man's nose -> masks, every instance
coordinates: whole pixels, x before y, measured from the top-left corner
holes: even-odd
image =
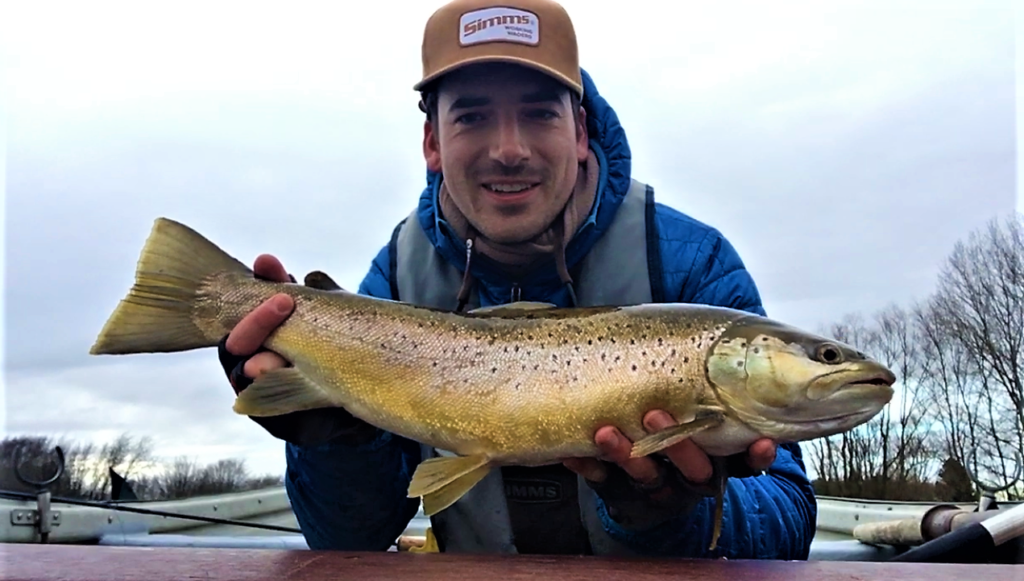
[[[517,119],[513,116],[503,116],[497,126],[497,134],[491,150],[491,159],[507,166],[516,166],[521,164],[529,158],[530,153]]]

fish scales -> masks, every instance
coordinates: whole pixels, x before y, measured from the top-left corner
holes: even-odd
[[[617,425],[633,440],[647,434],[640,423],[644,409],[666,409],[681,420],[692,418],[695,404],[713,397],[703,369],[704,350],[725,329],[720,320],[706,319],[684,324],[660,315],[656,307],[637,307],[599,312],[582,319],[554,318],[514,319],[491,317],[467,317],[341,293],[325,294],[295,285],[282,289],[297,301],[294,313],[266,344],[309,374],[339,404],[379,425],[459,453],[476,453],[485,449],[493,456],[515,462],[550,460],[551,454],[569,456],[593,453],[592,435],[601,425]],[[273,292],[260,282],[224,276],[206,288],[209,300],[220,305],[219,334]],[[537,458],[536,450],[544,450],[544,458]]]

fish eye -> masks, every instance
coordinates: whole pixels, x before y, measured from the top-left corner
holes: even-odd
[[[817,357],[819,361],[828,364],[840,364],[843,360],[843,355],[841,350],[835,345],[830,343],[826,343],[819,346],[817,350]]]

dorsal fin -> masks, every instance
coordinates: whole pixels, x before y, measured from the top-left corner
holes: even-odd
[[[479,308],[468,311],[467,314],[471,316],[514,317],[519,317],[534,312],[544,310],[557,308],[557,305],[550,303],[526,301],[520,301],[507,304]]]
[[[307,274],[304,279],[304,286],[326,291],[340,291],[345,290],[328,275],[321,271],[317,270]]]

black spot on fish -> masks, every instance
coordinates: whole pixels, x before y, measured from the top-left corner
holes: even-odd
[[[437,361],[433,361],[432,363],[432,367],[437,367],[438,363]]]
[[[514,352],[519,352],[520,347],[518,346],[520,345],[515,345],[514,348]]]
[[[675,368],[671,368],[670,370],[670,374],[673,375],[676,373],[676,369]]]
[[[657,367],[657,362],[653,360],[651,362],[652,367]]]
[[[534,338],[532,334],[527,336],[528,340],[532,341]]]
[[[686,362],[687,364],[689,360],[688,356],[684,356],[683,361],[685,365]]]
[[[637,365],[635,364],[634,363],[631,367],[632,370],[635,371],[637,370]]]
[[[557,361],[557,354],[552,354],[552,359],[553,361]]]
[[[737,367],[742,368],[744,364],[744,362],[742,361],[737,361],[736,363]]]
[[[587,343],[588,345],[592,345],[593,344],[593,340],[592,339],[588,339]]]
[[[660,347],[663,343],[663,340],[660,336],[657,341],[657,342]]]
[[[539,364],[535,364],[533,368],[534,370],[535,371],[539,369]]]
[[[616,362],[620,361],[621,357],[622,356],[616,355],[614,359],[615,363]]]
[[[518,390],[520,389],[521,385],[521,383],[517,383],[516,385],[515,383],[515,389]]]
[[[605,361],[607,356],[607,354],[605,353],[601,353],[601,361]]]
[[[496,373],[497,370],[496,367],[492,367],[491,370],[492,374]]]
[[[630,339],[630,345],[635,345],[635,341],[634,339]]]
[[[755,346],[753,349],[753,353],[755,354],[759,354],[760,352],[760,348]]]

